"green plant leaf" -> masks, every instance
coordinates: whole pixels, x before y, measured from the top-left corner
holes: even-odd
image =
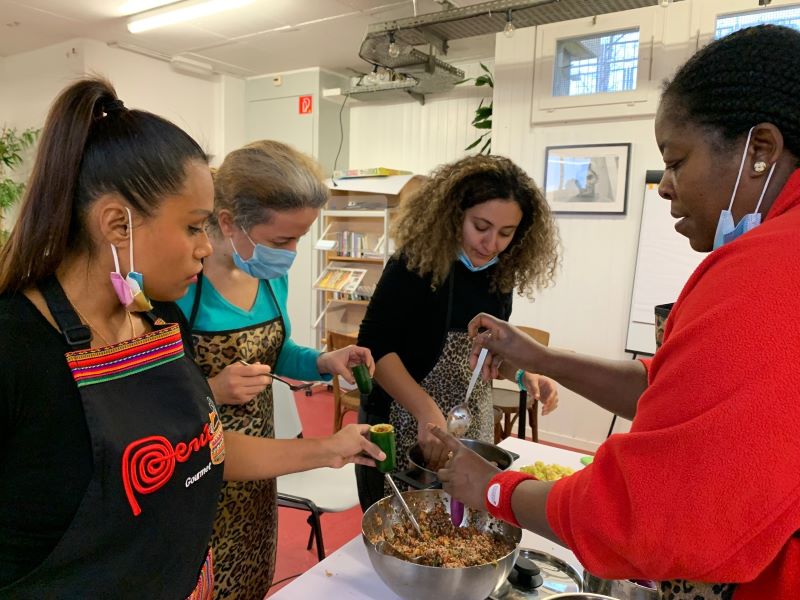
[[[487,73],[491,78],[492,74],[489,68],[483,63],[479,63],[479,64],[483,71]]]
[[[484,119],[492,115],[492,106],[480,106],[475,110],[476,116],[476,120],[480,119]]]
[[[478,129],[491,129],[492,125],[491,119],[478,122],[472,124]]]
[[[24,190],[25,185],[22,183],[18,183],[8,178],[0,181],[0,211],[4,211],[14,205],[20,198]]]
[[[485,75],[482,75],[475,79],[475,86],[479,86],[478,87],[491,84],[491,81],[489,77]]]
[[[491,154],[491,137],[489,137],[479,152],[479,154]]]

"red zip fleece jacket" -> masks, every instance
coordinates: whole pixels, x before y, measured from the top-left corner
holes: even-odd
[[[630,433],[614,435],[599,447],[593,464],[554,485],[547,501],[547,518],[554,532],[568,545],[588,570],[604,578],[678,579],[738,584],[733,600],[776,600],[800,597],[800,526],[800,170],[794,171],[762,225],[711,253],[690,277],[669,316],[662,345],[648,366],[648,387],[640,398]]]

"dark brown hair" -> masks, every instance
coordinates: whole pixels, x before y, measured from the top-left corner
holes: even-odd
[[[505,293],[515,290],[532,298],[535,290],[544,288],[552,283],[558,264],[558,232],[544,195],[524,170],[505,157],[474,155],[439,167],[416,193],[402,204],[393,231],[398,248],[405,256],[410,270],[424,277],[430,275],[432,287],[436,288],[446,279],[462,245],[462,228],[466,209],[494,199],[513,201],[519,205],[523,215],[510,244],[501,254],[492,281],[493,288]]]
[[[70,85],[54,101],[46,120],[18,220],[7,243],[0,250],[0,293],[21,291],[54,273],[66,255],[81,249],[92,252],[91,242],[85,229],[85,214],[93,202],[103,194],[117,193],[144,215],[151,215],[165,196],[177,193],[185,182],[187,162],[194,160],[207,162],[205,153],[191,137],[171,122],[149,112],[126,109],[109,82],[100,78],[87,78]]]

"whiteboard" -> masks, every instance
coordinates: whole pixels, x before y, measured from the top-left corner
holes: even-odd
[[[655,354],[655,306],[674,302],[691,274],[706,255],[692,249],[687,239],[674,230],[675,219],[670,215],[670,203],[659,196],[657,189],[663,171],[647,171],[635,271],[630,306],[628,328],[625,351],[640,354]]]

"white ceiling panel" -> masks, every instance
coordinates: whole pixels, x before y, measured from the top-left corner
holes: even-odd
[[[349,67],[364,71],[369,66],[357,56],[368,24],[413,16],[414,4],[413,0],[256,0],[250,5],[191,22],[134,35],[126,30],[127,18],[119,16],[121,8],[128,0],[0,0],[0,56],[16,54],[79,37],[130,45],[168,56],[182,54],[230,65],[248,74],[259,74],[319,66],[343,72]],[[493,43],[465,40],[453,45],[450,60],[457,60],[459,56],[482,56]],[[416,0],[418,14],[441,10],[441,6],[433,0]],[[286,25],[296,28],[289,31],[267,31]],[[456,0],[459,5],[471,4],[480,0]]]

